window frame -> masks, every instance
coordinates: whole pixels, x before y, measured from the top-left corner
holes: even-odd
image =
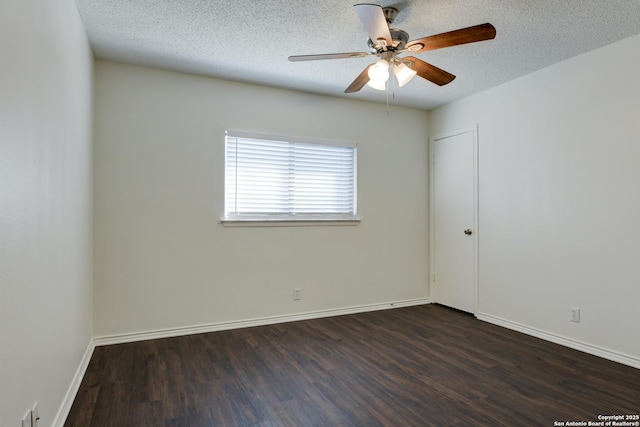
[[[223,212],[220,221],[224,226],[237,227],[247,226],[251,227],[262,226],[326,226],[357,225],[360,221],[357,209],[358,190],[357,183],[357,162],[358,148],[357,144],[341,141],[292,136],[278,135],[232,130],[225,130],[224,156],[223,205]],[[347,216],[343,214],[293,215],[264,214],[232,216],[227,216],[227,155],[228,137],[245,138],[270,141],[306,144],[324,146],[344,147],[353,149],[353,167],[352,171],[353,177],[353,216]]]

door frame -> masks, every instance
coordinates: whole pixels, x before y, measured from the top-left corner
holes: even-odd
[[[473,143],[473,225],[473,266],[474,311],[473,315],[477,317],[479,306],[479,246],[478,191],[478,183],[479,179],[478,170],[478,124],[469,126],[430,137],[429,142],[429,254],[429,294],[432,302],[437,302],[437,296],[435,268],[435,241],[434,237],[435,233],[435,188],[434,165],[434,142],[443,139],[467,133],[472,133]]]

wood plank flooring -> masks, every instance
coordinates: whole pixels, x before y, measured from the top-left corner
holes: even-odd
[[[96,348],[65,426],[192,426],[553,426],[555,421],[597,421],[598,415],[640,414],[640,370],[576,351],[480,321],[471,316],[436,305],[427,305],[352,315],[117,345]]]

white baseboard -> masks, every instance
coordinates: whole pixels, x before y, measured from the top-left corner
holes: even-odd
[[[623,364],[640,369],[640,358],[635,357],[576,340],[551,333],[535,328],[487,314],[483,313],[478,313],[476,317],[481,320],[529,335],[584,352]]]
[[[82,358],[79,366],[67,391],[53,422],[51,427],[63,427],[81,384],[83,378],[87,369],[95,347],[95,345],[92,339],[89,343],[87,348]]]
[[[94,346],[100,346],[131,342],[154,339],[220,331],[289,322],[360,313],[366,312],[428,304],[432,303],[429,298],[416,299],[385,303],[365,305],[300,313],[243,320],[222,322],[210,324],[173,328],[97,337],[93,339]]]

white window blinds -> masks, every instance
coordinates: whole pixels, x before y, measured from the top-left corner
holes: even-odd
[[[319,220],[328,219],[343,220],[356,218],[356,145],[311,142],[285,138],[226,131],[225,179],[225,220]]]

